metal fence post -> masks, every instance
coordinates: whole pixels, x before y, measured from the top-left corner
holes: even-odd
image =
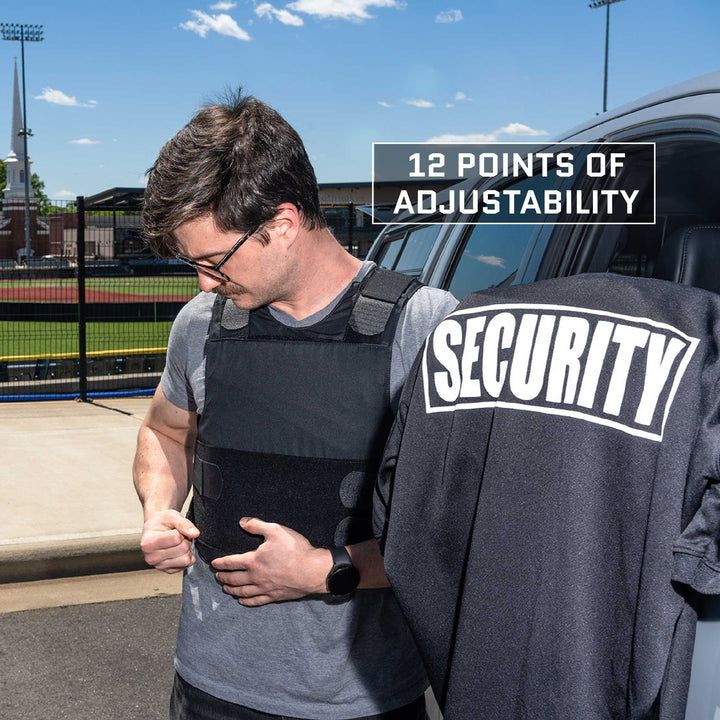
[[[353,246],[354,239],[353,235],[354,225],[354,205],[351,201],[348,205],[348,241],[349,251],[356,256],[359,255],[359,252],[355,252]]]
[[[88,383],[86,320],[85,275],[86,277],[85,258],[85,199],[80,195],[77,199],[77,239],[76,243],[77,251],[78,293],[78,345],[79,367],[79,383],[80,401],[87,402]]]

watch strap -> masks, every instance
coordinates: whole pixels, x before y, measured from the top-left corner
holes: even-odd
[[[350,555],[345,546],[335,546],[330,548],[333,561],[333,570],[340,565],[353,565]]]
[[[356,589],[360,581],[360,576],[359,572],[352,562],[350,555],[344,546],[330,548],[331,554],[333,561],[333,566],[326,580],[326,586],[331,595],[339,597],[347,596]]]

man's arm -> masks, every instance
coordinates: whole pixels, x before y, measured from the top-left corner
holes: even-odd
[[[192,540],[199,535],[198,529],[180,513],[183,504],[189,492],[194,444],[196,436],[196,414],[173,405],[165,396],[159,386],[140,429],[133,467],[134,485],[144,509],[144,523],[141,542],[141,548],[148,564],[168,573],[176,573],[193,564],[196,560],[191,549]]]

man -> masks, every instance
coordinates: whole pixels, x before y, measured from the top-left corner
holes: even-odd
[[[377,533],[384,536],[386,569],[399,602],[406,613],[446,720],[492,720],[643,718],[684,719],[696,615],[696,593],[720,594],[720,429],[719,294],[658,280],[604,274],[579,276],[474,293],[432,332],[407,381],[379,477],[375,521]],[[683,266],[717,277],[716,266],[682,248]]]
[[[148,563],[165,572],[185,572],[171,711],[172,718],[264,718],[275,716],[326,719],[424,717],[424,670],[388,584],[370,522],[372,485],[401,384],[425,335],[456,305],[452,296],[354,258],[335,241],[320,210],[316,179],[300,138],[279,114],[256,99],[239,95],[222,104],[206,107],[163,148],[150,174],[143,213],[146,237],[158,255],[178,257],[196,268],[202,291],[178,314],[169,339],[166,369],[140,432],[133,477],[146,514],[141,545]],[[192,510],[188,520],[179,513],[192,483],[194,487]]]

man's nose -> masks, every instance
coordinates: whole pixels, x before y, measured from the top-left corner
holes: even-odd
[[[223,283],[221,280],[211,277],[202,271],[198,271],[198,278],[200,287],[202,291],[206,292],[210,292]]]

